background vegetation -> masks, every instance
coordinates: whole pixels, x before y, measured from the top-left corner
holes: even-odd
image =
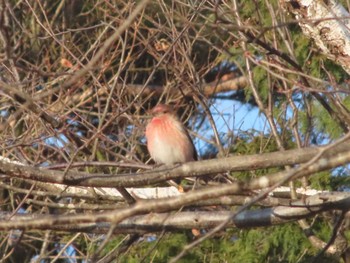
[[[0,154],[0,179],[0,252],[3,262],[164,262],[173,261],[190,262],[305,262],[348,262],[348,200],[349,124],[349,80],[346,66],[347,58],[340,45],[327,45],[331,51],[338,50],[338,55],[325,52],[302,29],[297,11],[303,10],[300,1],[86,1],[79,0],[20,1],[2,0],[0,4]],[[148,116],[147,111],[159,102],[173,104],[182,120],[188,126],[202,160],[214,160],[188,164],[182,171],[182,166],[154,168],[145,146],[144,131]],[[163,199],[153,195],[148,201],[129,188],[153,189],[161,186],[171,196],[167,181],[171,179],[182,178],[181,194]],[[236,108],[245,108],[248,116],[241,122],[236,122]],[[163,213],[180,221],[167,223],[157,221]],[[307,209],[274,219],[279,211],[293,212],[294,207]],[[195,184],[193,178],[210,174],[212,180]],[[323,202],[308,200],[310,188]],[[257,118],[265,125],[257,129],[253,126]],[[348,18],[332,17],[345,24]],[[258,110],[260,114],[254,117],[248,113]],[[315,28],[322,20],[312,20]],[[228,219],[220,228],[213,228]]]

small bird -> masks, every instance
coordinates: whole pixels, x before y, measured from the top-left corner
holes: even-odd
[[[169,165],[171,164],[188,162],[198,160],[197,153],[191,138],[188,133],[185,127],[176,115],[171,106],[159,104],[150,111],[153,117],[147,126],[146,129],[147,148],[151,156],[156,163]]]

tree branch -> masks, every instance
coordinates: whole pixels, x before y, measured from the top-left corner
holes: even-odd
[[[311,160],[315,155],[321,151],[324,147],[315,148],[312,147],[308,148],[288,150],[283,152],[277,152],[245,156],[239,156],[186,163],[181,165],[169,166],[164,166],[153,170],[140,173],[117,174],[113,175],[101,174],[91,174],[79,172],[68,171],[67,173],[40,168],[15,164],[0,159],[0,172],[9,176],[45,182],[69,185],[74,186],[74,185],[95,187],[130,187],[143,186],[168,181],[166,180],[189,177],[195,177],[231,171],[257,170],[257,169],[299,164]],[[341,144],[332,148],[332,150],[325,153],[324,157],[330,157],[350,150],[350,145],[346,144]],[[347,160],[343,160],[334,165],[339,165],[344,164]]]
[[[345,211],[350,209],[350,193],[340,192],[324,193],[315,195],[302,200],[290,202],[289,206],[279,206],[272,208],[259,209],[242,212],[225,226],[229,227],[247,228],[277,225],[309,217],[320,212],[335,210],[341,210]],[[143,233],[150,232],[157,232],[165,230],[179,230],[196,228],[205,229],[211,229],[232,216],[232,212],[228,211],[184,211],[186,212],[166,213],[151,213],[146,215],[134,216],[128,218],[120,221],[115,227],[115,233],[130,233],[134,231]],[[39,215],[17,214],[8,220],[10,214],[5,212],[0,212],[0,230],[19,229],[30,229],[53,230],[69,231],[105,233],[110,229],[111,225],[108,219],[121,212],[117,210],[112,212],[78,216],[76,215],[63,216]],[[77,220],[78,218],[82,219],[84,217],[90,220]],[[42,222],[42,224],[35,224],[36,220]],[[64,224],[68,220],[71,224]],[[55,221],[54,225],[49,223]]]

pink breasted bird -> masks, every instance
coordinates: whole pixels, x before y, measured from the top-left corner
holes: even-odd
[[[185,127],[176,115],[171,106],[159,104],[150,111],[153,117],[146,128],[147,147],[151,156],[156,163],[169,165],[171,164],[188,162],[197,160],[197,154],[193,143]]]

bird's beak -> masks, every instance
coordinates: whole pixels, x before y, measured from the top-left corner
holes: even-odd
[[[143,117],[146,119],[151,119],[153,116],[154,115],[152,109],[148,109],[150,110],[145,111],[146,115],[145,113]]]
[[[154,115],[154,113],[153,108],[148,110],[147,109],[146,113],[148,117],[148,118],[152,118]]]

